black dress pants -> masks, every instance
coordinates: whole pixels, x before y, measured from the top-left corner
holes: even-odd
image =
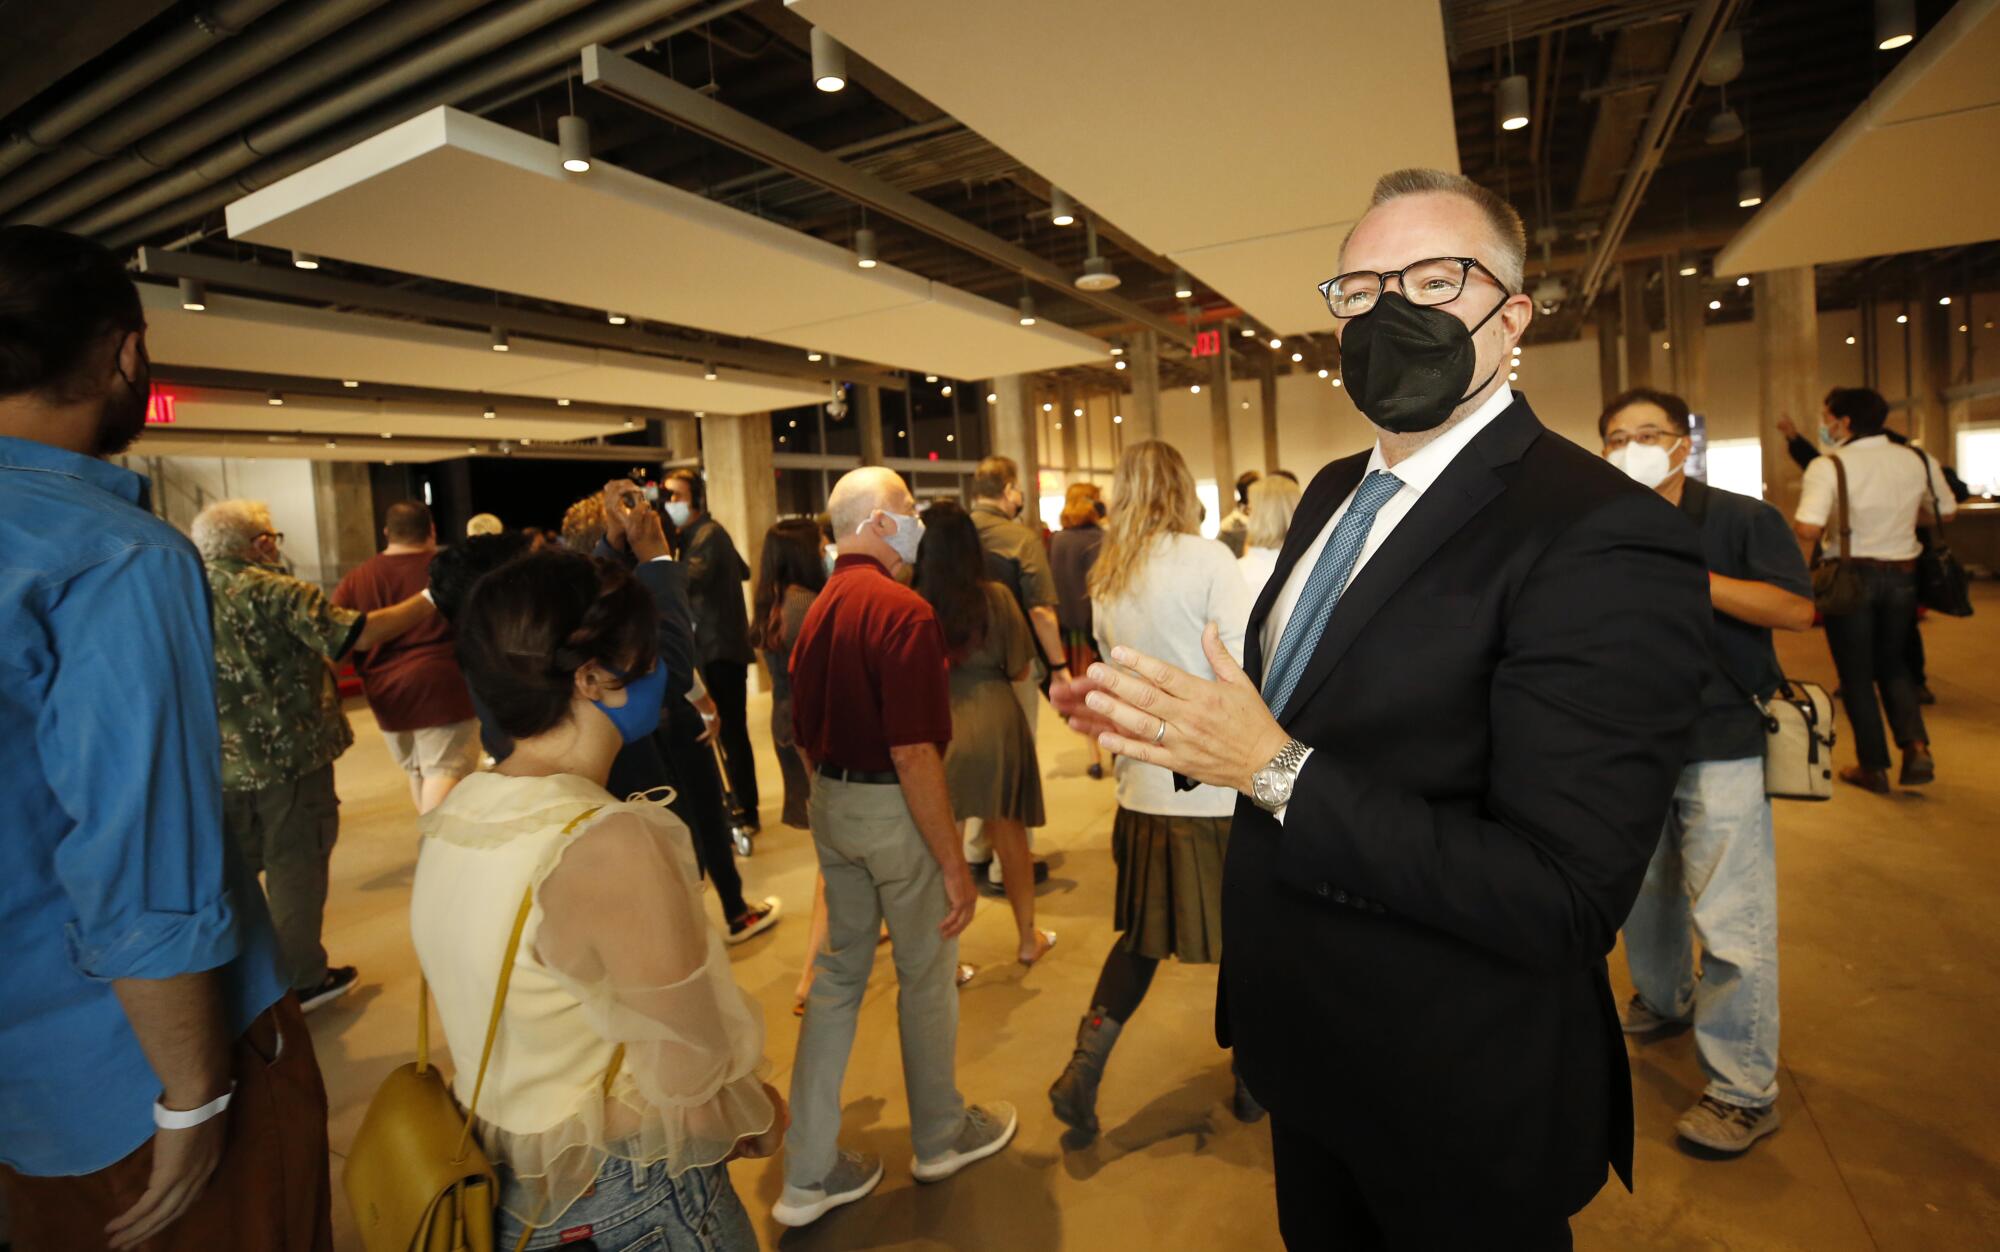
[[[701,715],[683,698],[667,700],[664,720],[655,736],[677,795],[670,809],[689,827],[700,868],[713,881],[727,919],[733,920],[747,911],[740,874],[735,864],[730,826],[723,799],[721,783],[710,747],[698,741],[703,728]]]
[[[759,825],[759,793],[746,713],[748,665],[718,660],[702,665],[703,679],[717,707],[722,745],[726,758],[730,784],[737,802],[753,825]]]
[[[1859,571],[1866,598],[1856,612],[1826,618],[1826,631],[1860,765],[1871,770],[1887,770],[1891,763],[1890,747],[1883,731],[1884,708],[1897,747],[1928,741],[1915,677],[1910,668],[1911,637],[1916,631],[1916,579],[1913,571],[1883,566],[1860,566]]]
[[[1366,1194],[1343,1158],[1328,1146],[1285,1119],[1273,1115],[1271,1123],[1280,1232],[1289,1252],[1428,1252],[1434,1249],[1479,1249],[1483,1252],[1568,1252],[1574,1246],[1567,1217],[1534,1217],[1514,1211],[1470,1213],[1442,1181],[1434,1204],[1419,1212],[1383,1212]]]

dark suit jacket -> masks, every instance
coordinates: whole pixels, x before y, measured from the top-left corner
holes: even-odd
[[[1280,723],[1313,751],[1299,778],[1283,826],[1245,799],[1238,805],[1226,862],[1218,1033],[1258,1100],[1341,1155],[1384,1217],[1454,1205],[1468,1212],[1573,1213],[1601,1188],[1609,1162],[1630,1185],[1632,1118],[1628,1069],[1605,964],[1658,840],[1697,711],[1710,617],[1707,579],[1693,526],[1664,500],[1542,426],[1520,397],[1461,452],[1357,574],[1336,606]],[[1365,471],[1363,453],[1326,466],[1304,494],[1288,540],[1249,621],[1246,668],[1261,683],[1263,623],[1292,568]]]
[[[680,558],[685,567],[694,616],[695,640],[701,664],[724,661],[747,665],[756,660],[750,642],[742,585],[752,573],[725,529],[705,513],[682,534]]]

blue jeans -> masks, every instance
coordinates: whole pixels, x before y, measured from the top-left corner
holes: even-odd
[[[691,1169],[671,1178],[664,1163],[643,1166],[614,1157],[607,1159],[591,1190],[529,1240],[527,1248],[537,1252],[591,1239],[598,1252],[756,1252],[760,1244],[723,1164]],[[513,1252],[520,1239],[522,1225],[503,1208],[496,1213],[495,1244],[499,1252]],[[512,1184],[512,1173],[502,1164],[499,1169],[503,1202]]]
[[[1707,1094],[1736,1105],[1761,1108],[1775,1101],[1779,1027],[1775,861],[1771,808],[1765,793],[1762,758],[1689,763],[1681,774],[1666,825],[1624,929],[1626,953],[1634,987],[1643,1005],[1664,1017],[1686,1021],[1692,1013],[1700,1062],[1709,1079]],[[1702,948],[1700,975],[1696,976],[1693,946],[1698,937]]]

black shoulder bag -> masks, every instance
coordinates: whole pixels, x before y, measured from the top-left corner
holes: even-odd
[[[1911,447],[1923,464],[1926,488],[1931,502],[1934,524],[1932,528],[1919,527],[1918,533],[1923,546],[1917,562],[1917,592],[1919,603],[1941,614],[1957,617],[1970,617],[1973,613],[1969,587],[1969,575],[1947,546],[1944,536],[1945,520],[1940,510],[1929,457],[1921,448]]]

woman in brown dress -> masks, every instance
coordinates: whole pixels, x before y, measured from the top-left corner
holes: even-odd
[[[1045,824],[1043,796],[1035,744],[1011,685],[1026,675],[1034,654],[1028,624],[1010,591],[986,578],[983,548],[971,516],[955,502],[935,503],[923,513],[925,531],[917,556],[913,586],[936,609],[951,660],[950,687],[954,735],[943,762],[956,821],[980,818],[997,855],[1019,934],[1018,960],[1031,966],[1055,944],[1055,935],[1035,927],[1034,877],[1026,827]]]
[[[766,532],[753,601],[752,642],[768,665],[772,683],[771,732],[784,783],[783,825],[806,830],[811,781],[803,759],[795,746],[792,725],[789,655],[807,613],[826,580],[820,528],[812,519],[796,518],[779,521]]]

